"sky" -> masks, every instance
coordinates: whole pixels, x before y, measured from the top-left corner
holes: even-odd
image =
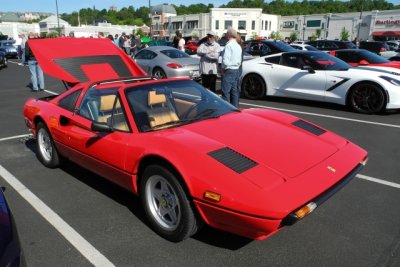
[[[9,11],[14,12],[45,12],[56,13],[56,1],[58,4],[58,10],[60,14],[65,13],[71,13],[79,10],[83,8],[91,8],[94,6],[98,9],[109,9],[113,4],[119,9],[131,5],[135,8],[138,8],[142,6],[148,6],[150,1],[152,6],[164,3],[173,3],[176,5],[186,5],[201,3],[207,4],[209,3],[213,3],[215,7],[228,3],[229,0],[179,0],[169,1],[163,0],[8,0],[6,4],[1,5],[0,12],[7,12]],[[400,5],[400,0],[388,0],[386,1],[396,5]],[[271,0],[263,0],[269,2]]]

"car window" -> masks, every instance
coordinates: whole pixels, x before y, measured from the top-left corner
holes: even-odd
[[[151,51],[147,50],[143,50],[139,51],[135,56],[135,59],[139,59],[150,60],[156,57],[157,55],[157,54]]]
[[[336,57],[337,57],[342,60],[346,62],[357,63],[359,63],[361,59],[360,55],[352,51],[339,51],[341,52],[336,52]]]
[[[169,81],[148,85],[138,85],[126,89],[126,96],[134,117],[136,123],[140,131],[144,132],[158,130],[166,128],[178,127],[178,126],[195,122],[201,120],[218,117],[237,110],[237,109],[222,99],[217,95],[209,91],[196,82],[188,80],[182,80],[178,81]]]
[[[281,56],[274,56],[272,57],[266,57],[265,60],[267,62],[275,64],[279,64]]]
[[[281,59],[280,64],[286,66],[294,68],[301,69],[306,65],[310,65],[310,61],[309,60],[304,58],[302,55],[298,54],[283,54],[281,57]]]
[[[77,89],[79,90],[72,92],[74,93],[69,94],[61,99],[60,101],[59,99],[58,106],[73,112],[75,108],[76,104],[77,101],[79,96],[82,91],[82,89]]]
[[[115,89],[116,88],[98,89],[94,86],[88,90],[81,103],[78,114],[90,120],[107,124],[115,130],[124,131],[129,131],[129,128],[125,114],[121,104],[120,99]]]
[[[160,52],[170,58],[186,58],[190,56],[184,52],[177,49],[169,49],[165,50],[161,50]]]

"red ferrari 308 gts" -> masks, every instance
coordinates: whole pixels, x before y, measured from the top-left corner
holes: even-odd
[[[341,50],[337,50],[328,52],[334,56],[346,62],[350,65],[355,67],[360,66],[370,66],[400,68],[400,61],[391,61],[383,57],[364,49],[345,49]]]
[[[345,139],[316,125],[294,116],[273,110],[261,109],[239,110],[190,79],[172,79],[156,80],[146,75],[126,54],[107,39],[86,39],[58,38],[28,41],[44,72],[75,86],[60,95],[28,100],[23,108],[26,125],[37,140],[37,156],[46,167],[55,168],[68,159],[106,178],[139,196],[151,226],[162,237],[175,242],[180,241],[195,234],[203,223],[219,229],[254,239],[261,239],[305,217],[346,184],[360,171],[367,161],[367,152]]]

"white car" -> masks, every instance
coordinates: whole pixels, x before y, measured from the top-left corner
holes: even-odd
[[[319,51],[318,49],[310,45],[306,44],[296,44],[292,43],[294,44],[290,44],[290,46],[298,50],[313,51]]]
[[[268,96],[278,96],[320,101],[335,103],[349,106],[360,113],[376,113],[391,109],[400,109],[400,71],[396,69],[385,70],[353,68],[343,61],[324,52],[306,51],[295,51],[258,58],[243,62],[243,70],[241,78],[241,89],[245,97],[252,99],[258,99]]]

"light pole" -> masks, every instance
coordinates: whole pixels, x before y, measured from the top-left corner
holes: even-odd
[[[359,41],[360,28],[362,23],[362,18],[363,6],[364,0],[361,0],[361,8],[359,20],[357,35],[357,40]]]
[[[153,36],[152,35],[152,25],[153,27],[152,23],[152,19],[151,6],[151,0],[148,1],[149,5],[149,14],[150,24],[150,28],[149,37]]]
[[[59,37],[61,32],[60,29],[59,17],[58,6],[58,1],[56,0],[56,8],[57,22],[57,29],[58,35]]]
[[[305,34],[306,27],[306,23],[305,19],[306,21],[306,17],[304,14],[303,19],[303,36],[302,40],[304,41],[305,39]]]

